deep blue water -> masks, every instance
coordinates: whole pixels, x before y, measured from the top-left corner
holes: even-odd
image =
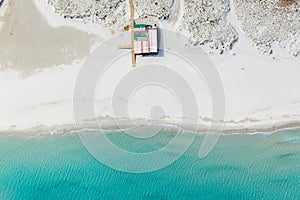
[[[287,131],[269,135],[251,135],[222,136],[213,151],[204,159],[198,159],[199,148],[204,136],[197,136],[193,143],[186,153],[171,165],[158,171],[142,174],[134,174],[121,172],[110,168],[102,164],[90,155],[81,142],[78,135],[72,134],[31,138],[24,138],[13,136],[0,138],[0,200],[13,199],[211,199],[264,199],[268,200],[283,199],[300,199],[300,131]],[[159,148],[174,136],[169,132],[137,144],[135,140],[118,133],[109,133],[110,139],[123,148],[133,149],[141,151],[151,151]]]

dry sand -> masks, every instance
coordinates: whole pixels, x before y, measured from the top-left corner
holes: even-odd
[[[53,134],[71,130],[74,126],[72,103],[74,85],[82,63],[94,43],[101,40],[98,36],[89,34],[85,31],[78,30],[72,21],[67,21],[60,26],[53,27],[48,24],[54,17],[43,10],[43,16],[31,0],[10,0],[9,11],[5,16],[1,18],[4,22],[0,35],[0,61],[2,69],[11,69],[0,73],[0,129],[2,134],[18,130],[28,132],[30,127],[38,127],[36,133],[43,131]],[[238,31],[239,39],[231,52],[224,52],[224,55],[211,55],[223,81],[226,98],[226,132],[238,132],[273,131],[280,128],[297,127],[300,121],[300,81],[299,77],[300,71],[299,65],[300,57],[296,58],[287,53],[285,49],[278,48],[274,53],[274,59],[268,55],[262,54],[252,45],[252,41],[244,33],[233,8],[228,14],[227,21]],[[199,106],[203,109],[199,117],[201,124],[204,128],[210,123],[209,112],[205,110],[211,105],[209,101],[201,101]],[[176,1],[175,16],[170,18],[169,24],[162,24],[169,28],[181,21],[183,6]],[[144,121],[147,117],[148,105],[143,101],[132,110],[139,114],[141,125]],[[96,99],[96,104],[103,108],[100,113],[103,117],[111,115],[111,110],[104,108],[110,102],[105,100]],[[132,68],[127,69],[117,64],[112,72],[113,76],[109,80],[116,79],[116,75],[120,74],[122,70],[132,70]],[[18,72],[32,73],[37,68],[49,68],[21,79]],[[110,117],[101,119],[107,120],[107,128],[114,128],[114,122]],[[82,128],[94,128],[98,124],[92,123],[85,124]],[[172,115],[166,120],[170,123],[176,124],[176,118]],[[192,73],[191,69],[182,67],[180,73]],[[111,90],[109,83],[104,92]],[[127,58],[121,62],[130,62],[130,57]],[[194,124],[186,124],[187,127],[192,128]],[[144,58],[138,58],[139,63],[143,62]],[[75,64],[73,60],[80,60],[81,62]],[[198,85],[193,89],[201,90]],[[61,68],[52,68],[61,64]],[[162,99],[162,103],[169,103]]]
[[[58,27],[54,28],[50,26],[37,8],[33,0],[10,0],[8,6],[6,14],[0,18],[3,23],[3,26],[0,32],[0,65],[2,70],[9,69],[21,71],[26,74],[30,73],[38,68],[48,68],[64,64],[65,65],[71,64],[76,60],[81,60],[88,55],[93,45],[99,38],[95,35],[89,34],[71,27]]]

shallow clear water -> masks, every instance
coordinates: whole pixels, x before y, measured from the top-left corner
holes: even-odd
[[[0,199],[125,199],[256,199],[290,199],[300,199],[300,131],[287,131],[271,135],[237,136],[222,136],[213,151],[204,160],[198,159],[198,151],[204,136],[197,136],[193,144],[183,156],[171,165],[161,170],[144,174],[133,174],[116,171],[102,164],[92,157],[84,147],[81,142],[78,135],[73,134],[56,136],[48,136],[41,138],[0,137]],[[116,133],[110,133],[109,138],[124,148],[133,149],[143,152],[152,151],[163,146],[164,142],[170,141],[174,134],[164,134],[142,142],[138,144],[132,138]]]

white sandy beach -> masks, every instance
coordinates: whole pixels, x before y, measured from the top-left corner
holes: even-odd
[[[1,65],[0,78],[0,132],[4,133],[9,131],[24,130],[36,127],[42,127],[43,131],[61,127],[71,127],[74,122],[72,98],[76,79],[80,69],[90,51],[111,35],[100,32],[99,25],[84,25],[61,18],[52,13],[42,0],[36,0],[30,9],[40,12],[39,14],[32,12],[25,13],[27,21],[19,26],[15,25],[11,20],[15,20],[16,14],[7,15],[8,6],[0,7],[0,15],[5,15],[0,18],[2,22],[0,37],[0,61]],[[300,126],[300,56],[296,57],[289,54],[286,49],[277,48],[273,55],[261,54],[253,45],[250,39],[245,36],[235,15],[233,9],[228,16],[228,20],[239,33],[239,39],[233,49],[221,55],[217,54],[209,54],[217,69],[222,79],[225,92],[225,100],[226,110],[224,130],[239,131],[250,133],[258,131],[273,131],[280,128],[296,127]],[[104,96],[94,99],[100,109],[98,117],[106,118],[108,126],[113,121],[110,117],[119,118],[113,115],[109,106],[104,106],[110,102],[109,92],[112,86],[107,86]],[[209,94],[204,92],[202,98],[203,100],[198,102],[200,110],[199,123],[204,127],[208,126],[211,120],[211,105]],[[149,106],[153,104],[149,101],[135,101],[135,106],[131,108],[138,123],[143,124],[144,119],[149,119]],[[176,124],[179,120],[177,114],[170,112],[163,122]],[[175,28],[176,20],[180,20],[180,12],[176,12],[177,18],[172,18],[171,23],[162,23],[162,28]],[[113,68],[116,75],[132,69],[129,63],[123,70],[118,70],[118,61]],[[71,55],[66,60],[63,53],[55,54],[58,49],[66,48]],[[10,27],[21,27],[17,29],[13,39],[8,40]],[[170,103],[168,98],[160,98],[158,103],[165,105]],[[188,75],[192,73],[188,68],[177,68],[184,74]],[[197,81],[192,83],[195,92],[206,87],[200,85],[197,89]],[[85,128],[96,128],[96,123],[90,122]],[[38,30],[34,31],[30,28],[24,28],[28,24],[35,26]],[[51,41],[55,42],[60,37],[59,43],[51,46]],[[14,4],[20,5],[21,0],[13,0]],[[122,62],[130,62],[129,58],[122,61],[119,67],[123,67]],[[19,48],[18,44],[23,44],[26,49]],[[143,63],[143,58],[138,58],[138,62]],[[77,37],[68,37],[73,34]],[[32,58],[33,53],[36,57]]]

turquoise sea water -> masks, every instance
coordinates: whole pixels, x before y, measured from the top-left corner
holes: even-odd
[[[204,136],[197,136],[194,142],[185,154],[171,165],[161,170],[144,174],[133,174],[117,171],[102,164],[92,157],[84,147],[81,142],[78,135],[71,134],[56,136],[47,136],[40,138],[0,137],[0,200],[13,199],[256,199],[274,200],[279,199],[300,199],[300,131],[286,131],[270,135],[260,135],[248,136],[244,135],[228,136],[222,136],[213,151],[203,160],[198,158],[199,147]],[[144,140],[138,144],[131,138],[118,133],[109,133],[110,139],[124,148],[146,151],[155,150],[172,138],[173,134],[166,133],[148,140]]]

